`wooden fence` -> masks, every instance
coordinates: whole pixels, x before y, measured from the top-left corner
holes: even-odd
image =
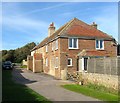
[[[118,75],[119,71],[118,72],[119,69],[117,68],[120,68],[119,64],[120,66],[120,57],[108,57],[106,58],[92,58],[88,59],[87,72],[90,73],[106,74],[111,75]]]

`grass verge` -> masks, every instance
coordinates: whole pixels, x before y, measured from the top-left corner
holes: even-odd
[[[27,66],[26,65],[22,65],[21,68],[27,68]]]
[[[105,91],[100,91],[84,86],[72,84],[68,84],[70,85],[62,85],[63,88],[73,91],[79,93],[83,94],[87,96],[93,97],[97,99],[109,102],[118,102],[118,95],[113,94],[104,92]]]
[[[2,87],[3,87],[2,90],[2,98],[3,96],[2,100],[3,102],[7,102],[11,101],[9,102],[13,101],[11,102],[16,101],[22,101],[20,102],[29,101],[31,102],[36,101],[36,102],[39,101],[37,102],[41,101],[45,103],[46,103],[50,102],[49,103],[51,102],[44,97],[35,92],[31,89],[24,85],[19,84],[15,83],[12,79],[12,71],[10,70],[3,70],[2,75],[2,82],[3,80],[2,84],[3,82]]]

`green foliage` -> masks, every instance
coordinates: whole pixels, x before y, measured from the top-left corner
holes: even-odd
[[[113,102],[117,103],[118,99],[118,95],[113,94],[111,93],[107,93],[107,92],[94,89],[88,87],[83,85],[84,86],[78,85],[74,85],[72,84],[68,85],[70,84],[66,85],[63,85],[61,86],[67,89],[78,93],[82,93],[82,94],[96,98],[101,100],[109,102]]]
[[[36,45],[33,41],[32,43],[29,43],[24,46],[20,48],[18,48],[14,50],[7,50],[9,51],[5,50],[2,50],[2,61],[4,61],[8,60],[12,62],[21,63],[24,58],[26,60],[27,59],[27,55],[30,55],[30,50],[34,48]]]
[[[26,65],[22,65],[21,68],[27,68],[27,66]]]

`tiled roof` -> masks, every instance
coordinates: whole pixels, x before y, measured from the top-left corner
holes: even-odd
[[[80,56],[110,56],[110,54],[104,50],[83,50],[77,55]]]
[[[91,37],[102,38],[106,38],[111,39],[111,37],[105,33],[104,33],[101,31],[93,27],[92,26],[85,23],[80,20],[79,20],[76,18],[73,19],[61,27],[53,33],[50,37],[46,37],[41,43],[32,49],[32,51],[43,46],[44,45],[48,42],[49,42],[53,39],[58,36],[71,36],[86,37]]]
[[[58,36],[60,33],[68,23],[67,23],[61,27],[57,30],[56,29],[55,33],[53,33],[50,37],[46,37],[41,43],[34,47],[31,51],[32,51],[41,47],[51,40]]]

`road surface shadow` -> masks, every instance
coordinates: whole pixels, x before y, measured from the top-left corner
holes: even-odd
[[[12,72],[13,79],[12,77],[12,79],[17,83],[22,84],[26,85],[24,84],[29,84],[37,82],[38,81],[26,79],[22,74],[23,73],[22,69],[18,68],[14,68]]]

